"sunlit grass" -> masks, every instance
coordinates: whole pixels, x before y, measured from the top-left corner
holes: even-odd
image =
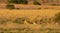
[[[9,32],[13,32],[13,33],[16,32],[16,33],[60,33],[60,30],[59,29],[40,29],[40,27],[39,27],[40,25],[25,25],[24,27],[23,25],[20,25],[20,24],[15,24],[10,22],[14,22],[16,18],[21,18],[21,17],[30,17],[30,19],[29,19],[30,21],[34,21],[34,18],[38,16],[40,16],[40,17],[48,17],[48,18],[53,17],[56,13],[60,12],[60,10],[52,10],[52,9],[47,9],[46,10],[44,9],[42,10],[42,9],[41,10],[7,10],[7,9],[0,9],[0,18],[3,18],[5,20],[4,18],[7,18],[8,20],[6,22],[9,22],[5,25],[4,26],[3,25],[0,26],[0,28],[2,28],[2,26],[3,26],[3,28],[11,28],[14,27],[15,28],[16,27],[16,28],[22,28],[23,27],[24,29],[21,29],[21,30],[13,30],[13,29],[12,30],[2,30],[1,32],[9,33]],[[50,25],[47,25],[49,27],[49,26],[51,27]],[[43,26],[41,28],[44,28]],[[27,27],[25,27],[25,26],[27,26]],[[18,23],[18,22],[15,22]],[[20,26],[20,27],[17,27]],[[19,21],[19,22],[21,22]],[[29,27],[27,28],[27,27]],[[4,18],[3,18],[4,17]],[[19,19],[20,20],[20,19]],[[23,20],[24,21],[24,20]],[[26,29],[25,28],[26,28]],[[36,29],[37,29],[37,30]]]

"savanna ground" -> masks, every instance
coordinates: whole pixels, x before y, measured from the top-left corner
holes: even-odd
[[[17,18],[26,17],[30,17],[30,20],[34,19],[36,16],[45,17],[49,18],[54,17],[56,13],[60,12],[60,10],[49,9],[45,9],[35,10],[12,10],[4,9],[0,9],[0,19],[1,19],[3,23],[2,23],[0,23],[0,33],[60,33],[60,26],[57,24],[58,25],[54,24],[56,25],[52,24],[47,24],[43,25],[42,23],[42,25],[38,24],[32,24],[26,23],[22,24],[14,23],[13,21]],[[7,21],[3,21],[6,20],[7,19]],[[23,21],[26,22],[28,21]],[[6,23],[3,22],[8,22]]]
[[[6,4],[0,4],[0,33],[60,33],[60,26],[58,24],[53,24],[53,21],[46,21],[46,22],[52,22],[51,24],[44,24],[42,23],[42,24],[39,24],[40,23],[34,24],[35,23],[35,20],[37,20],[38,22],[41,22],[39,20],[42,18],[44,19],[44,18],[47,18],[47,19],[52,18],[53,19],[56,13],[57,14],[58,12],[60,12],[60,6],[46,6],[45,4],[44,6],[42,5],[42,6],[38,6],[38,5],[35,6],[35,5],[32,5],[30,6],[30,5],[21,5],[21,4],[19,5],[19,4],[18,5],[17,4],[14,4],[15,5],[15,7],[21,8],[20,9],[13,9],[13,10],[5,9]],[[20,24],[21,21],[20,21],[20,18],[24,19],[22,20],[22,22],[25,22],[25,23],[22,23]],[[30,23],[27,23],[27,22],[30,22]],[[29,9],[28,11],[27,9]],[[26,21],[25,19],[27,19]],[[31,23],[32,21],[33,23]],[[45,22],[45,21],[42,21]],[[22,8],[22,10],[21,9]],[[23,8],[25,8],[23,9]],[[28,19],[28,18],[30,18]],[[36,18],[38,18],[36,19]],[[17,21],[17,20],[19,20]],[[28,20],[30,20],[28,21]],[[34,8],[35,8],[35,9]],[[31,9],[31,10],[30,10]],[[39,19],[40,18],[40,19]],[[31,23],[31,24],[30,23]]]

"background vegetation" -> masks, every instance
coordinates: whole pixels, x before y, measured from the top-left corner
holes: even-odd
[[[29,2],[26,0],[8,0],[9,3],[20,4],[27,4]]]
[[[14,5],[13,4],[9,4],[9,2],[6,6],[7,9],[15,9]]]

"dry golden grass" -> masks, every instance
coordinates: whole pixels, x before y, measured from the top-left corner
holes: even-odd
[[[0,9],[0,16],[9,17],[14,17],[27,16],[33,16],[31,17],[38,16],[44,16],[51,17],[55,15],[53,14],[57,14],[55,13],[60,12],[60,10],[47,9],[35,10],[12,10],[4,9]]]
[[[29,16],[33,18],[37,16],[46,17],[53,17],[56,13],[60,12],[60,10],[47,9],[35,10],[12,10],[4,9],[0,9],[0,17],[3,17],[12,18],[25,17]]]
[[[21,16],[30,16],[33,17],[33,18],[37,16],[43,16],[43,17],[46,16],[46,17],[53,17],[57,13],[60,12],[60,10],[53,10],[53,9],[41,9],[41,10],[8,10],[8,9],[0,9],[0,17],[7,17],[7,18],[17,18],[17,17],[21,17]],[[6,25],[0,25],[0,28],[2,28],[3,27],[5,30],[6,28],[9,29],[9,28],[20,28],[21,29],[21,28],[27,28],[27,29],[26,29],[23,31],[22,29],[22,32],[23,32],[25,31],[27,32],[31,30],[26,31],[29,28],[33,29],[34,31],[31,31],[35,33],[36,32],[36,33],[42,32],[40,30],[37,30],[35,31],[35,29],[45,28],[40,26],[40,25],[24,25],[22,24],[22,25],[21,24],[15,24],[15,23],[8,23]],[[48,25],[46,27],[51,27],[51,28],[54,27],[55,28],[56,26],[54,26],[53,25],[51,26],[51,25]],[[12,29],[12,31],[11,32],[19,32],[17,30],[14,30]],[[42,31],[43,33],[46,32],[47,30],[44,30]],[[27,28],[27,27],[29,27]],[[57,31],[57,30],[56,30]],[[59,30],[60,31],[60,30]],[[38,32],[37,32],[38,31]],[[54,31],[55,32],[55,31]]]

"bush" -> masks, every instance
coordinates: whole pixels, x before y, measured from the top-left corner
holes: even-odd
[[[18,4],[27,4],[28,2],[29,1],[23,0],[18,0]]]
[[[6,7],[8,9],[15,9],[14,5],[10,4],[7,4]]]
[[[56,14],[54,19],[55,23],[56,23],[60,24],[60,12]]]
[[[11,3],[20,4],[27,4],[29,2],[26,0],[11,0],[7,2]]]
[[[8,0],[8,3],[18,3],[17,0]]]
[[[42,5],[40,3],[35,0],[33,4],[36,5]]]

